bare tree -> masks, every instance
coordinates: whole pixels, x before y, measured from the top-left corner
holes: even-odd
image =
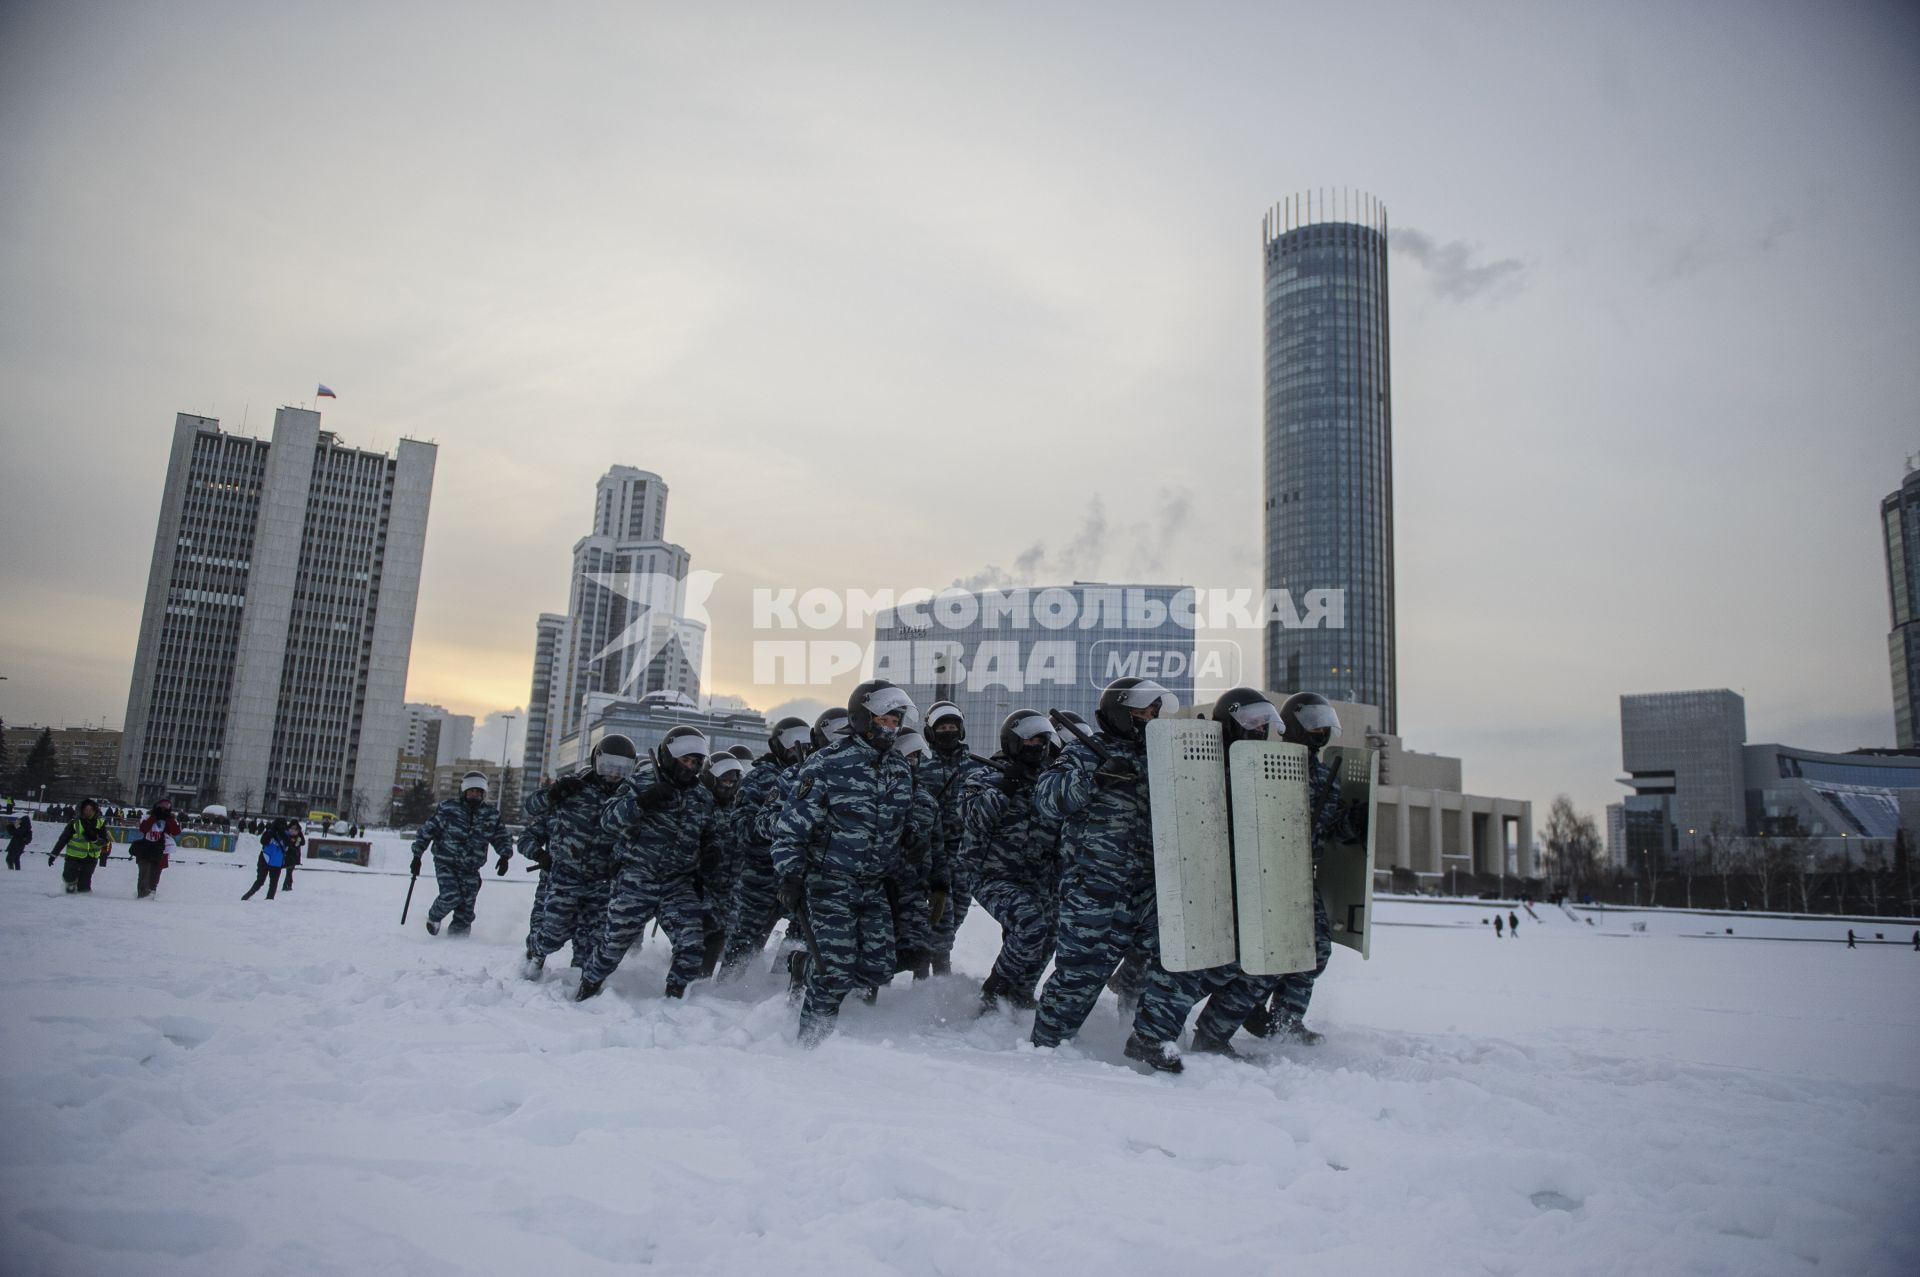
[[[1598,880],[1603,846],[1594,818],[1577,813],[1569,796],[1562,794],[1553,799],[1544,833],[1543,845],[1556,876],[1566,879],[1569,894],[1577,900],[1582,896],[1588,884]]]
[[[1782,886],[1788,861],[1778,839],[1767,835],[1756,839],[1749,862],[1750,869],[1760,893],[1763,911],[1772,911],[1774,892]]]
[[[1732,875],[1737,872],[1744,857],[1744,839],[1731,828],[1723,814],[1715,814],[1710,828],[1701,845],[1708,867],[1721,881],[1724,908],[1732,909],[1730,881]]]

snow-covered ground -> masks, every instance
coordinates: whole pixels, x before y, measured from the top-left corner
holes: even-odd
[[[773,975],[664,1002],[665,945],[650,936],[593,1003],[575,1006],[564,961],[538,985],[516,975],[531,879],[487,877],[472,939],[430,939],[419,925],[433,887],[423,876],[410,927],[399,928],[405,844],[382,838],[369,872],[303,870],[290,897],[241,903],[253,856],[178,856],[155,902],[136,901],[124,858],[102,869],[93,897],[65,897],[42,855],[0,878],[0,951],[7,973],[0,1117],[0,1269],[11,1274],[595,1274],[644,1264],[667,1273],[1494,1273],[1920,1273],[1920,954],[1905,944],[1778,943],[1745,933],[1843,940],[1835,923],[1547,910],[1496,942],[1490,904],[1383,901],[1370,963],[1338,949],[1310,1017],[1330,1036],[1320,1048],[1247,1046],[1254,1063],[1192,1059],[1182,1077],[1144,1076],[1121,1065],[1122,1029],[1107,998],[1075,1045],[1047,1054],[1024,1045],[1029,1016],[971,1017],[998,931],[976,911],[962,934],[957,976],[849,1006],[839,1036],[811,1054],[792,1047],[792,1017]]]

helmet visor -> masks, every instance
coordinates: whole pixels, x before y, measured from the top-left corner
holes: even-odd
[[[809,743],[811,738],[810,729],[804,725],[796,724],[779,733],[776,739],[779,745],[784,749],[789,750]]]
[[[674,759],[683,759],[693,756],[705,756],[710,752],[707,739],[695,730],[670,739],[665,744],[667,754]]]
[[[1302,729],[1310,732],[1325,731],[1332,735],[1337,735],[1341,727],[1336,713],[1330,705],[1322,704],[1307,704],[1299,707],[1295,713],[1296,721]]]
[[[958,723],[964,724],[963,717],[960,710],[950,702],[940,702],[930,708],[927,714],[926,725],[930,728],[948,718],[954,719]]]
[[[1277,738],[1284,728],[1278,709],[1270,702],[1263,699],[1232,709],[1230,716],[1240,729],[1248,736]]]
[[[597,774],[607,779],[620,779],[631,773],[636,763],[635,758],[602,752],[595,757],[594,768]]]
[[[1122,704],[1129,710],[1143,709],[1158,705],[1160,716],[1170,715],[1179,709],[1179,699],[1158,683],[1143,679],[1133,686],[1123,690],[1121,694]]]
[[[1047,720],[1041,715],[1036,713],[1021,717],[1009,726],[1013,736],[1024,744],[1038,738],[1052,738],[1053,732]]]
[[[726,752],[715,756],[710,764],[710,769],[716,780],[744,772],[746,766],[736,757]]]
[[[875,719],[888,715],[896,715],[904,721],[912,720],[915,714],[914,703],[901,688],[889,686],[871,691],[860,704]]]
[[[894,751],[908,757],[922,757],[930,755],[930,750],[923,736],[914,730],[901,733],[895,740]]]

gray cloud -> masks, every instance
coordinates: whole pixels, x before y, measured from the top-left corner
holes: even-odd
[[[1640,224],[1633,229],[1634,236],[1648,244],[1653,258],[1652,277],[1657,284],[1685,280],[1722,267],[1747,263],[1769,255],[1798,227],[1794,218],[1776,211],[1757,231],[1729,234],[1723,229],[1703,227],[1686,233],[1658,225]]]
[[[1463,302],[1500,287],[1517,285],[1528,268],[1520,259],[1506,258],[1493,261],[1476,260],[1476,249],[1464,241],[1457,240],[1442,244],[1423,232],[1410,227],[1399,227],[1390,231],[1390,247],[1419,264],[1426,271],[1435,292],[1445,299]]]

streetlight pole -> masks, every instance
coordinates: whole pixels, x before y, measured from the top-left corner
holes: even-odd
[[[511,724],[519,716],[516,714],[505,714],[501,716],[503,723],[503,732],[501,770],[501,801],[505,801],[507,786],[507,761],[509,754]]]

